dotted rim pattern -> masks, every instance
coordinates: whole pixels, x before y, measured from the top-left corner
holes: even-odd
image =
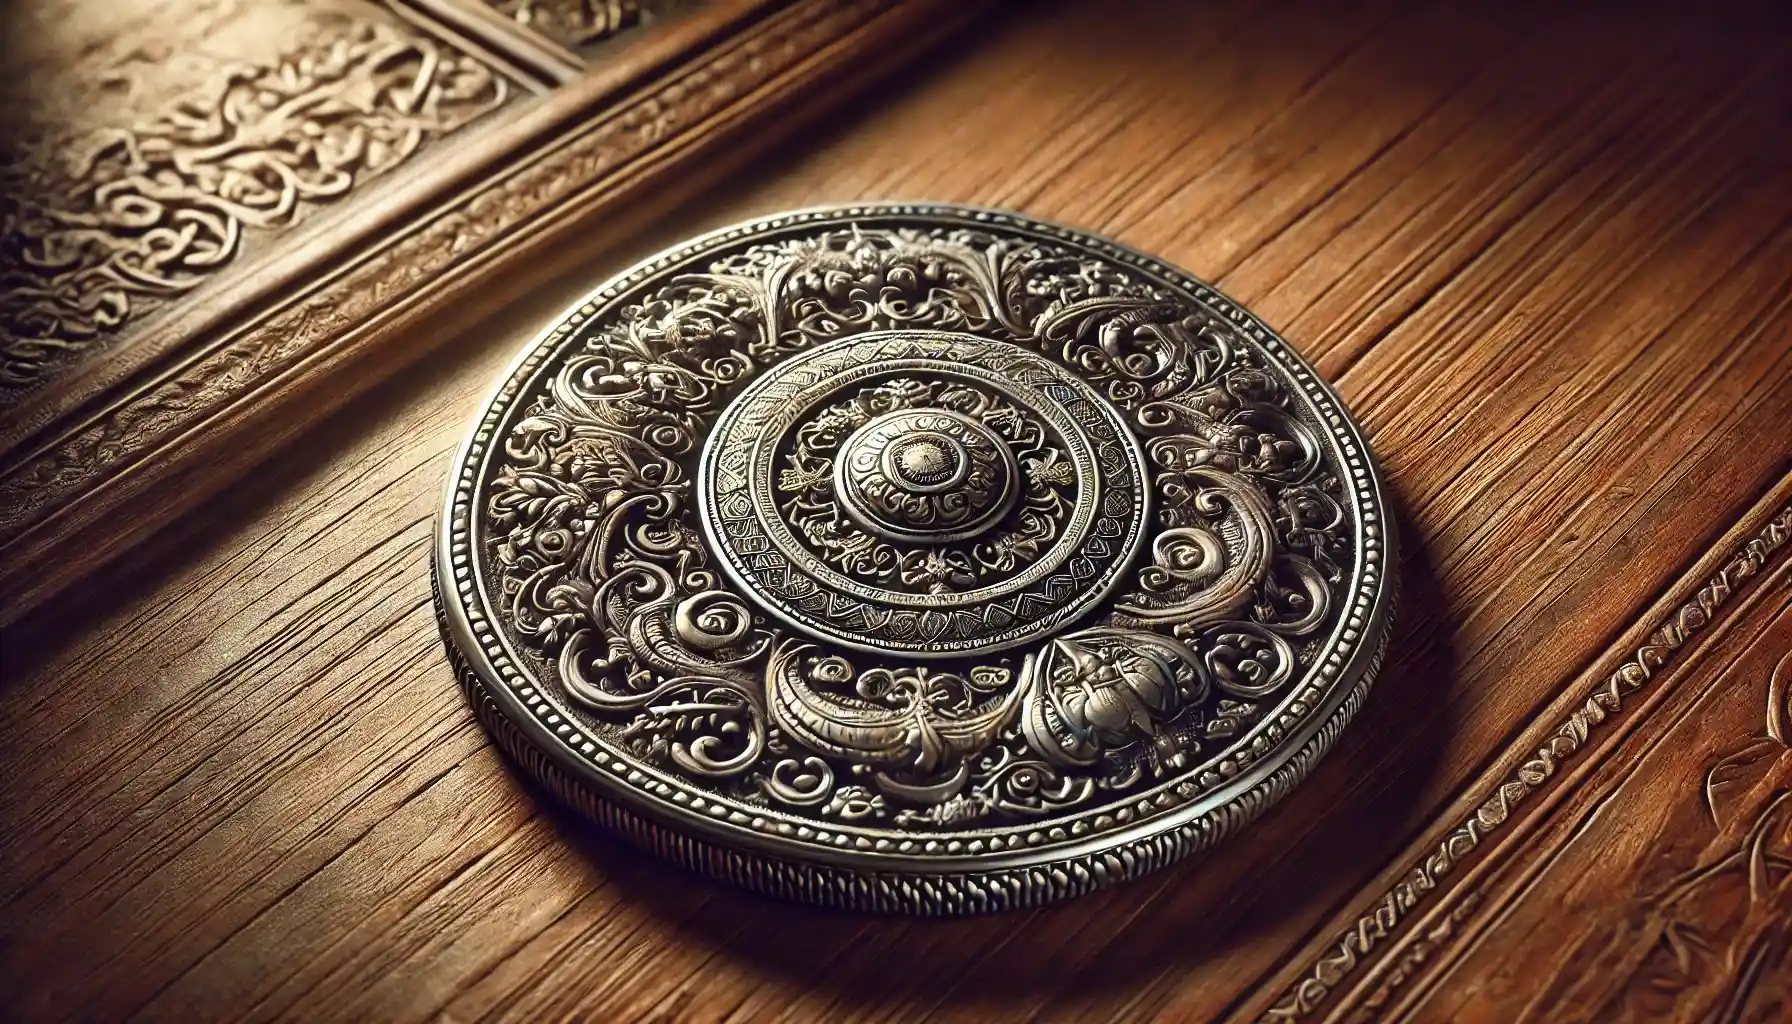
[[[444,639],[476,713],[511,756],[562,798],[634,842],[686,866],[758,890],[843,908],[928,914],[989,911],[1037,905],[1155,870],[1205,848],[1255,818],[1302,779],[1361,707],[1384,652],[1395,599],[1396,539],[1380,475],[1361,430],[1313,369],[1257,318],[1209,286],[1148,255],[1086,233],[996,210],[935,204],[862,204],[795,211],[712,232],[646,260],[597,289],[533,341],[504,374],[459,450],[438,532],[434,573]],[[1315,663],[1264,717],[1243,732],[1200,774],[1170,778],[1120,804],[1093,808],[1045,823],[992,829],[970,838],[891,834],[879,830],[824,826],[766,809],[734,806],[675,776],[643,764],[583,731],[542,687],[499,627],[490,606],[476,529],[491,457],[506,422],[567,341],[595,318],[674,267],[753,238],[888,221],[998,230],[1080,248],[1181,291],[1231,324],[1277,368],[1315,414],[1338,466],[1355,524],[1352,567],[1340,614]]]

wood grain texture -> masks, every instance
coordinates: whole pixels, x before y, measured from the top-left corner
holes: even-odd
[[[1788,692],[1792,685],[1792,567],[1784,563],[1760,585],[1756,606],[1736,616],[1722,641],[1707,645],[1685,669],[1683,682],[1575,788],[1553,821],[1526,844],[1525,857],[1477,885],[1482,905],[1475,929],[1387,1015],[1429,1021],[1506,1021],[1777,1020],[1792,1011],[1792,755],[1788,755]]]
[[[1762,587],[1752,583],[1765,572],[1783,571],[1792,537],[1792,481],[1782,481],[1612,646],[1622,656],[1601,658],[1593,678],[1571,686],[1526,725],[1519,736],[1407,853],[1395,859],[1369,889],[1379,897],[1358,900],[1354,918],[1336,922],[1341,931],[1322,930],[1319,944],[1292,959],[1301,974],[1259,1019],[1280,1020],[1309,1015],[1337,990],[1345,993],[1329,1003],[1330,1016],[1372,1021],[1393,1015],[1493,913],[1484,880],[1516,859],[1533,865],[1548,858],[1546,843],[1531,836],[1547,819],[1541,812],[1575,796],[1577,783],[1605,766],[1628,729],[1650,714],[1684,678],[1676,661],[1723,635],[1730,616]],[[1551,1005],[1549,1011],[1566,1015],[1567,1007]]]
[[[1339,942],[1508,776],[1792,500],[1792,177],[1786,155],[1792,26],[1766,6],[1688,10],[1475,4],[1139,3],[1020,9],[630,243],[475,325],[173,524],[162,539],[5,633],[0,741],[0,984],[21,1019],[1116,1020],[1360,1016],[1461,1019],[1488,997],[1490,1018],[1568,998],[1592,1011],[1621,997],[1624,922],[1651,921],[1627,889],[1716,863],[1731,836],[1697,802],[1709,769],[1764,734],[1765,679],[1782,645],[1786,546],[1777,547],[1574,760],[1539,782],[1518,813],[1342,960]],[[1259,312],[1336,381],[1377,444],[1402,513],[1405,603],[1381,683],[1338,747],[1285,803],[1211,856],[1113,891],[1041,911],[942,923],[814,912],[733,892],[647,860],[570,818],[502,762],[458,696],[429,609],[428,548],[450,454],[477,402],[513,351],[597,278],[699,229],[784,207],[872,196],[990,203],[1104,232],[1183,264]],[[1372,999],[1436,911],[1460,925],[1387,996]],[[1571,953],[1597,977],[1565,981],[1552,967]]]
[[[74,367],[0,417],[0,624],[5,624],[191,508],[353,395],[418,359],[461,324],[536,286],[556,268],[617,241],[653,211],[662,211],[781,137],[959,26],[981,4],[920,0],[730,0],[712,3],[505,118],[445,141],[423,166],[296,232],[257,259],[240,261],[137,333]],[[278,134],[293,127],[277,119],[248,133],[301,149],[310,142]]]

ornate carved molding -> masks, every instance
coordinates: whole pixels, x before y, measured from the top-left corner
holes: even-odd
[[[1792,502],[1773,512],[1766,524],[1732,550],[1721,567],[1655,629],[1624,663],[1608,675],[1523,763],[1492,788],[1471,814],[1448,831],[1429,855],[1408,867],[1401,880],[1361,912],[1355,925],[1340,934],[1258,1018],[1259,1024],[1299,1020],[1315,1015],[1344,983],[1373,962],[1387,942],[1404,940],[1395,960],[1385,963],[1379,984],[1355,1005],[1368,1014],[1383,1006],[1460,933],[1460,925],[1478,909],[1478,895],[1468,892],[1422,935],[1401,935],[1412,916],[1466,858],[1512,821],[1516,808],[1532,795],[1553,785],[1564,764],[1587,746],[1590,739],[1625,710],[1626,703],[1671,665],[1676,655],[1726,611],[1734,595],[1749,580],[1762,573],[1792,538]]]
[[[523,26],[569,46],[585,45],[607,38],[639,22],[642,12],[640,0],[483,0]]]
[[[1766,978],[1781,968],[1792,934],[1792,653],[1787,653],[1768,675],[1764,731],[1718,758],[1704,775],[1701,795],[1713,834],[1694,862],[1642,896],[1626,918],[1570,954],[1599,966],[1585,979],[1610,993],[1602,1002],[1586,1004],[1583,1011],[1602,1021],[1658,1019],[1667,1004],[1675,1021],[1748,1020],[1751,1001],[1773,998],[1757,991]]]
[[[136,126],[97,129],[69,145],[77,153],[63,182],[50,153],[23,153],[0,176],[0,212],[8,235],[0,270],[0,397],[38,383],[48,370],[172,297],[188,292],[239,258],[251,233],[288,228],[318,206],[342,199],[363,183],[409,160],[431,142],[499,107],[510,94],[509,82],[481,63],[402,26],[384,21],[329,21],[271,63],[240,62],[219,67],[204,87]]]
[[[227,414],[235,417],[281,382],[301,379],[307,362],[369,350],[382,326],[406,311],[437,307],[448,300],[442,284],[488,273],[499,254],[543,244],[558,224],[608,208],[694,157],[719,134],[764,116],[768,108],[825,78],[869,74],[938,37],[973,14],[975,5],[936,3],[897,5],[884,0],[797,0],[740,27],[707,29],[712,35],[684,43],[688,57],[618,96],[613,83],[592,86],[600,104],[571,126],[556,124],[531,143],[508,151],[505,163],[477,184],[441,197],[346,265],[270,302],[234,330],[128,392],[116,394],[68,432],[19,453],[0,479],[0,584],[8,598],[0,619],[9,621],[67,580],[45,578],[39,567],[54,563],[64,537],[97,521],[107,508],[152,485],[143,462],[177,443],[186,445]],[[106,537],[111,545],[171,517],[174,509],[161,505]],[[426,348],[411,340],[402,358],[413,359]],[[384,372],[397,368],[399,355],[388,354]],[[173,471],[165,460],[154,474]],[[315,404],[300,415],[318,416]]]

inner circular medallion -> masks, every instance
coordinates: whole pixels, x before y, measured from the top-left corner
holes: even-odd
[[[984,532],[1014,507],[1019,470],[1011,447],[984,424],[954,411],[926,408],[889,412],[862,426],[842,443],[834,463],[834,486],[842,512],[873,534],[891,540],[940,544],[966,539]]]
[[[706,443],[698,485],[702,529],[720,567],[743,593],[777,618],[811,635],[853,649],[939,659],[1008,648],[1053,632],[1089,610],[1121,582],[1147,530],[1148,485],[1141,449],[1116,409],[1064,365],[1016,345],[966,334],[917,330],[862,334],[791,356],[768,369],[725,408]]]

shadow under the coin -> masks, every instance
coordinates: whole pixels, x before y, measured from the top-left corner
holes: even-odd
[[[865,1008],[882,1005],[924,1015],[955,1006],[977,1016],[1067,1015],[1082,999],[1150,1006],[1201,971],[1214,972],[1213,990],[1226,996],[1242,991],[1238,971],[1257,976],[1278,966],[1263,956],[1296,945],[1380,870],[1422,822],[1423,794],[1449,745],[1452,724],[1444,685],[1457,665],[1450,619],[1425,550],[1415,537],[1402,535],[1401,602],[1386,662],[1365,706],[1333,750],[1283,803],[1219,846],[1170,869],[1096,894],[1035,910],[953,919],[914,919],[828,911],[747,893],[692,875],[639,853],[557,806],[552,813],[562,832],[589,856],[610,885],[675,930],[680,941],[834,1002]],[[1261,955],[1245,951],[1257,934],[1274,934]]]

